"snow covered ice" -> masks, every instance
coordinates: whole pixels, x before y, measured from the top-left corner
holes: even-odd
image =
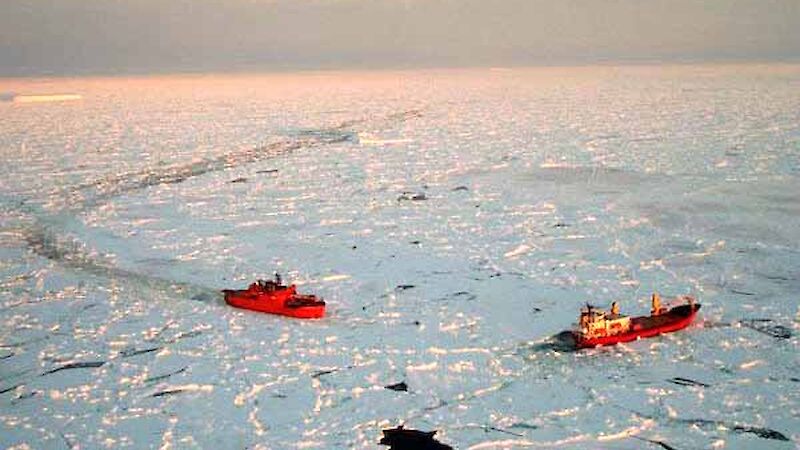
[[[0,91],[24,94],[75,93],[79,101],[0,105],[0,448],[378,448],[381,430],[398,426],[437,431],[436,439],[455,448],[656,448],[795,449],[800,437],[800,65],[752,65],[468,70],[3,80]],[[696,324],[678,333],[609,348],[569,353],[549,344],[549,338],[571,327],[585,301],[604,306],[618,299],[625,314],[646,314],[652,290],[668,296],[692,293],[704,305]],[[328,301],[328,317],[306,322],[227,308],[219,291],[271,276],[274,270]],[[407,391],[384,388],[405,382]]]

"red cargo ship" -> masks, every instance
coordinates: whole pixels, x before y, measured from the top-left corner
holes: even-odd
[[[684,296],[679,298],[683,304],[671,307],[661,307],[659,295],[653,294],[651,316],[632,317],[620,315],[616,301],[612,305],[611,311],[607,312],[589,305],[581,311],[578,329],[573,332],[577,348],[585,348],[610,345],[651,337],[664,333],[673,332],[687,327],[693,320],[701,306],[690,296]]]
[[[275,281],[269,280],[259,280],[243,290],[223,290],[226,303],[235,307],[266,313],[282,315],[299,318],[320,318],[324,317],[326,302],[314,295],[305,295],[297,294],[295,284],[287,286],[282,284],[280,276],[276,274]]]

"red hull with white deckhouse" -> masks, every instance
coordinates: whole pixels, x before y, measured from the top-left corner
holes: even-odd
[[[687,327],[694,319],[701,306],[695,302],[694,297],[684,296],[679,298],[682,304],[670,307],[661,307],[658,295],[653,294],[653,308],[650,316],[630,317],[619,314],[616,304],[612,305],[611,312],[607,312],[589,305],[581,311],[578,329],[573,332],[577,348],[587,348],[617,344],[655,336],[676,331]]]

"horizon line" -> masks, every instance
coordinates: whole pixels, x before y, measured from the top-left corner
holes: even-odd
[[[109,68],[97,69],[79,69],[60,71],[37,69],[27,70],[23,68],[8,73],[0,69],[0,79],[94,78],[141,77],[149,76],[204,75],[223,74],[227,75],[307,73],[370,72],[399,72],[451,70],[503,70],[545,68],[635,67],[674,66],[750,66],[773,65],[800,65],[800,55],[791,57],[775,58],[687,58],[664,59],[634,58],[600,59],[593,61],[555,61],[534,63],[484,64],[399,64],[395,65],[377,64],[315,64],[287,64],[283,65],[265,64],[235,64],[228,67],[188,67],[138,68],[116,69]]]

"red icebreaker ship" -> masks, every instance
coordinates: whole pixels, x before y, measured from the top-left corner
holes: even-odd
[[[687,327],[693,320],[702,305],[696,303],[694,298],[690,296],[679,297],[683,304],[667,308],[661,306],[658,294],[653,294],[651,316],[632,317],[621,315],[615,301],[612,305],[611,311],[607,312],[589,305],[581,310],[578,328],[573,333],[577,347],[582,348],[611,345],[656,336],[663,333],[673,332]]]
[[[275,281],[269,280],[259,280],[243,290],[223,290],[226,303],[234,307],[267,313],[307,319],[324,317],[326,302],[314,295],[305,295],[297,294],[295,284],[287,286],[282,284],[280,276],[276,274]]]

